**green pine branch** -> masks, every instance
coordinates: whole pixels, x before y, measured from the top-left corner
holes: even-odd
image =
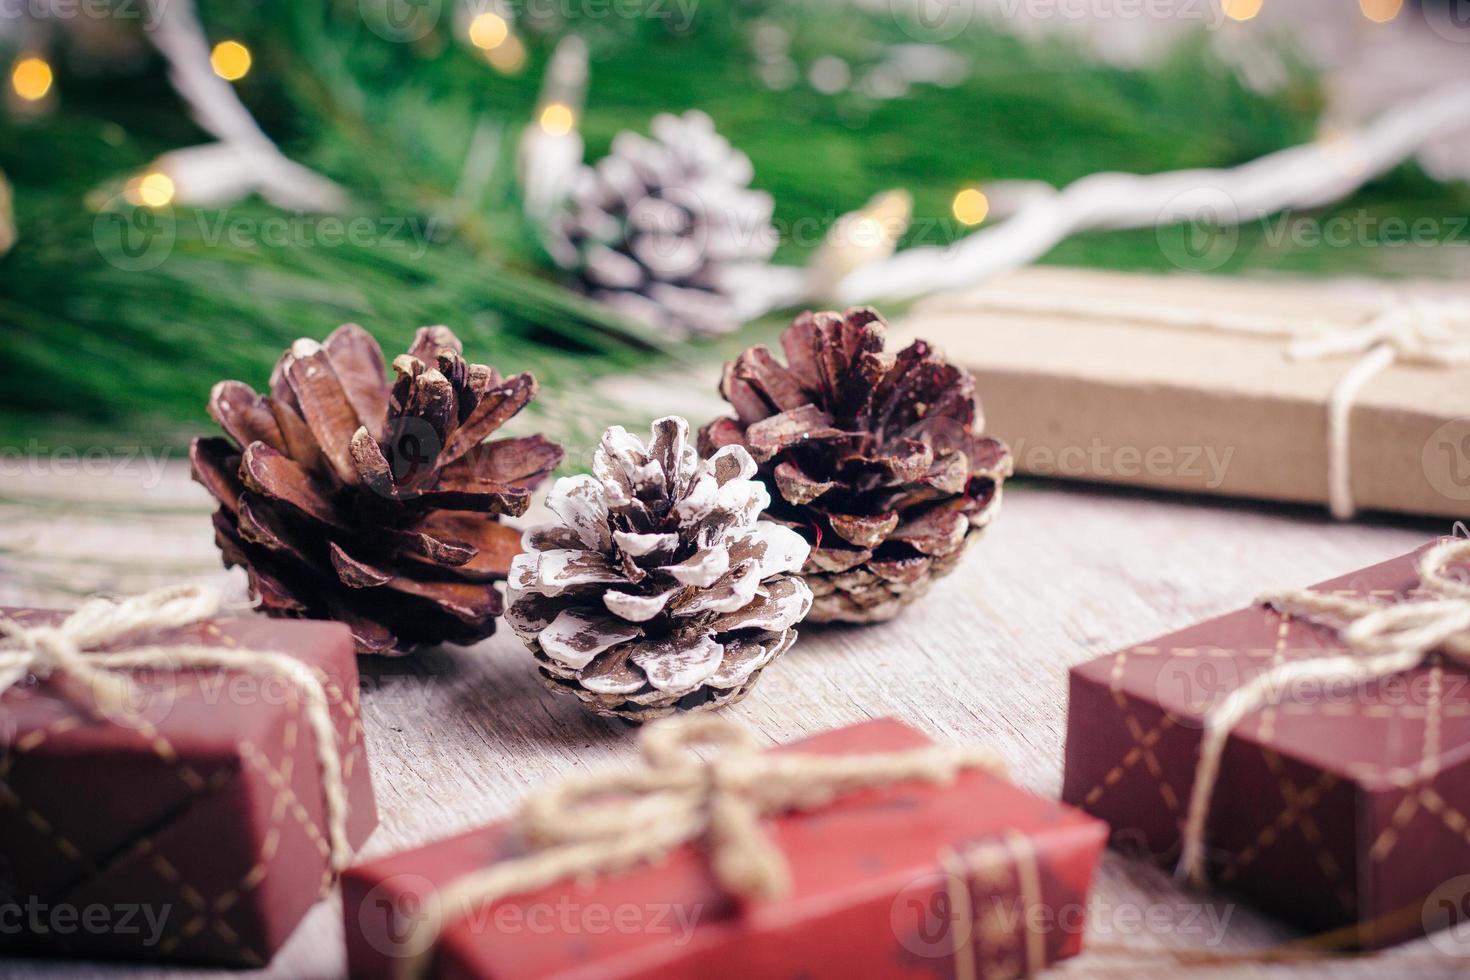
[[[125,181],[164,151],[206,141],[171,92],[156,60],[123,70],[75,63],[79,51],[56,51],[58,111],[35,120],[0,114],[0,166],[14,183],[21,240],[0,262],[0,342],[11,372],[0,397],[0,445],[25,445],[34,438],[116,439],[171,446],[209,427],[202,405],[212,382],[231,376],[261,388],[277,355],[297,336],[323,336],[344,320],[362,323],[393,354],[422,323],[448,323],[473,354],[505,371],[533,370],[543,383],[534,421],[560,437],[582,439],[611,421],[586,403],[597,377],[728,355],[744,341],[769,335],[780,317],[752,326],[743,337],[674,347],[577,295],[545,261],[518,208],[512,164],[517,136],[532,114],[542,70],[559,33],[578,30],[592,51],[592,82],[581,126],[594,159],[622,128],[644,130],[655,112],[703,108],[754,161],[758,186],[773,193],[785,239],[777,258],[801,263],[834,218],[891,186],[915,195],[915,223],[905,243],[944,244],[967,231],[948,218],[951,196],[966,183],[1025,177],[1061,184],[1105,168],[1138,171],[1237,164],[1312,136],[1321,103],[1313,81],[1299,69],[1283,93],[1250,93],[1195,41],[1155,68],[1128,72],[1097,64],[1063,43],[1026,44],[976,28],[945,46],[965,60],[966,77],[951,87],[917,83],[906,97],[882,102],[852,90],[824,96],[803,79],[780,91],[761,83],[751,41],[758,22],[787,32],[798,75],[825,54],[841,57],[860,75],[910,39],[895,21],[838,5],[703,1],[690,31],[675,34],[659,19],[582,19],[545,34],[524,31],[529,57],[523,74],[504,77],[456,37],[447,17],[413,44],[388,41],[371,29],[357,0],[318,4],[271,0],[250,4],[207,0],[200,12],[211,38],[239,37],[256,53],[255,67],[237,86],[242,99],[286,153],[345,186],[353,203],[340,220],[374,229],[365,242],[329,241],[325,221],[279,212],[256,199],[227,207],[140,215],[106,206]],[[1362,242],[1343,248],[1301,248],[1268,224],[1241,229],[1240,245],[1220,271],[1403,272],[1403,254]],[[1449,219],[1470,209],[1470,191],[1440,186],[1408,166],[1327,213]],[[1168,230],[1082,235],[1057,247],[1047,262],[1169,271]],[[151,267],[117,251],[118,220],[154,223],[172,238],[166,258]],[[467,181],[466,161],[477,138],[496,146],[494,169]],[[280,242],[267,240],[261,229],[283,221],[303,227]]]

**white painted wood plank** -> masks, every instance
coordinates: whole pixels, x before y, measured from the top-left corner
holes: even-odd
[[[988,744],[1005,756],[1017,782],[1050,797],[1060,789],[1067,666],[1245,603],[1266,586],[1306,584],[1405,552],[1447,527],[1409,522],[1336,525],[1314,510],[1245,506],[1057,484],[1017,483],[1008,488],[1004,512],[956,573],[940,583],[921,604],[892,623],[869,627],[804,628],[796,646],[765,674],[752,696],[727,713],[776,743],[874,716],[893,715],[940,739]],[[584,714],[575,701],[543,690],[528,656],[507,630],[475,648],[432,650],[406,661],[363,662],[364,704],[373,777],[383,819],[365,854],[381,855],[505,816],[528,790],[571,773],[633,764],[634,731]],[[43,474],[7,482],[6,494],[52,501],[50,512],[0,503],[0,560],[10,567],[0,584],[0,603],[66,602],[66,590],[147,588],[193,570],[240,588],[240,577],[217,572],[204,495],[174,462],[145,496],[151,505],[183,509],[140,518],[72,507],[72,483]],[[1092,899],[1091,941],[1135,944],[1247,950],[1289,937],[1290,931],[1226,896],[1200,896],[1180,891],[1159,871],[1110,854],[1105,858]],[[331,901],[316,908],[263,977],[334,977],[344,971],[338,908]],[[1236,967],[1231,976],[1452,975],[1457,965],[1421,940],[1374,959],[1317,967]],[[0,960],[0,974],[26,978],[187,977],[188,971]],[[1059,971],[1066,975],[1173,975],[1178,969],[1162,958],[1150,966],[1087,954]],[[141,499],[133,482],[91,480],[88,498],[124,502]],[[88,555],[123,557],[143,570],[88,568]],[[59,554],[75,560],[72,565],[38,564],[37,557]]]

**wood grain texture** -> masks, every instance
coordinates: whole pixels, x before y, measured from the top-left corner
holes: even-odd
[[[804,628],[796,647],[770,669],[749,699],[726,713],[776,743],[874,716],[895,716],[939,739],[988,744],[1005,756],[1018,782],[1048,797],[1060,792],[1067,666],[1248,602],[1264,586],[1306,584],[1408,551],[1446,526],[1414,522],[1335,524],[1313,509],[1271,508],[1033,481],[1008,486],[1003,513],[958,569],[917,606],[890,624],[858,628]],[[503,817],[529,789],[569,774],[631,765],[634,730],[585,715],[575,700],[545,691],[526,652],[506,629],[473,649],[434,649],[410,660],[362,662],[368,748],[383,821],[365,851],[377,856]],[[67,604],[73,591],[140,589],[189,576],[217,578],[242,595],[242,578],[218,572],[207,519],[208,501],[175,460],[145,490],[138,475],[59,476],[43,467],[8,482],[0,508],[0,603]],[[1223,895],[1201,896],[1176,889],[1163,872],[1109,854],[1103,862],[1090,909],[1089,943],[1246,951],[1291,937],[1289,930]],[[1372,959],[1306,967],[1234,966],[1229,976],[1450,976],[1460,964],[1423,940]],[[329,901],[316,908],[263,977],[337,977],[344,972],[339,908]],[[0,975],[29,978],[190,976],[188,971],[0,960]],[[1096,952],[1061,967],[1060,976],[1175,975],[1179,968],[1167,959],[1126,960]],[[128,513],[127,503],[144,498],[154,513]],[[98,555],[127,561],[99,566],[88,559]]]

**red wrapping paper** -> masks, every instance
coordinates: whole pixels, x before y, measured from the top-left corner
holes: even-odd
[[[1457,904],[1467,896],[1470,847],[1470,675],[1436,657],[1410,672],[1363,685],[1302,683],[1277,691],[1270,704],[1241,720],[1226,744],[1207,824],[1210,880],[1311,932],[1333,932],[1332,945],[1375,949],[1462,921]],[[1077,666],[1071,671],[1064,799],[1109,822],[1115,846],[1171,864],[1179,859],[1182,828],[1198,758],[1202,717],[1233,690],[1277,663],[1343,652],[1334,631],[1255,605]],[[1316,590],[1393,600],[1414,594],[1419,551],[1314,586]]]
[[[316,747],[296,690],[288,680],[206,669],[133,671],[136,710],[125,720],[95,717],[87,691],[65,676],[21,683],[0,695],[0,955],[31,954],[260,966],[283,944],[310,906],[330,890],[325,804]],[[148,644],[195,643],[288,653],[314,668],[331,702],[349,799],[348,836],[355,847],[377,823],[363,743],[354,645],[348,628],[334,623],[269,620],[262,617],[215,621],[159,635]],[[58,621],[64,614],[32,610],[5,611],[28,626]]]
[[[429,976],[440,978],[651,980],[655,978],[842,977],[1014,976],[1025,973],[1029,955],[1044,964],[1074,955],[1080,950],[1088,886],[1107,831],[1100,823],[1056,802],[1040,799],[989,773],[971,769],[947,787],[912,783],[852,794],[820,810],[768,820],[769,832],[790,863],[794,888],[786,898],[741,903],[722,892],[697,849],[686,846],[659,863],[584,883],[569,882],[498,900],[447,927],[433,955]],[[350,974],[360,978],[389,978],[418,947],[411,926],[441,889],[463,874],[522,853],[503,823],[350,869],[342,880]],[[776,750],[835,755],[902,750],[927,745],[928,739],[894,720],[881,720],[837,730]]]

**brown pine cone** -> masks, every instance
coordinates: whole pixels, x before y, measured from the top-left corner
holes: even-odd
[[[787,363],[784,367],[765,346],[752,347],[727,366],[719,389],[738,417],[716,420],[700,431],[700,450],[706,454],[728,445],[742,445],[752,453],[775,500],[766,517],[798,530],[814,547],[802,573],[815,595],[811,621],[877,622],[890,618],[955,566],[967,542],[986,526],[999,508],[1003,480],[1013,472],[1009,450],[1001,441],[979,434],[983,427],[970,374],[946,361],[924,341],[916,341],[896,355],[883,353],[886,324],[873,309],[854,308],[844,312],[803,313],[780,337]]]
[[[607,430],[593,461],[593,475],[561,478],[547,496],[547,505],[561,521],[529,530],[509,578],[506,620],[532,651],[549,688],[576,694],[594,713],[642,721],[679,711],[711,710],[739,700],[752,688],[762,670],[795,641],[795,626],[811,608],[811,593],[797,574],[810,549],[797,533],[758,518],[770,500],[748,452],[733,445],[702,461],[688,442],[688,422],[670,416],[655,422],[649,447],[617,425]]]
[[[213,523],[226,566],[242,565],[263,611],[269,615],[341,620],[351,627],[361,653],[402,654],[425,642],[474,643],[490,635],[503,604],[494,582],[504,579],[519,548],[519,533],[497,521],[499,514],[520,515],[529,503],[530,492],[563,458],[562,448],[540,436],[483,441],[534,398],[538,385],[529,373],[503,379],[490,367],[464,361],[460,342],[446,326],[420,328],[409,351],[392,362],[397,381],[389,385],[380,346],[362,328],[348,324],[335,330],[323,344],[299,339],[275,366],[267,397],[238,381],[219,382],[210,394],[209,413],[230,438],[197,438],[191,448],[192,475],[221,502]]]

